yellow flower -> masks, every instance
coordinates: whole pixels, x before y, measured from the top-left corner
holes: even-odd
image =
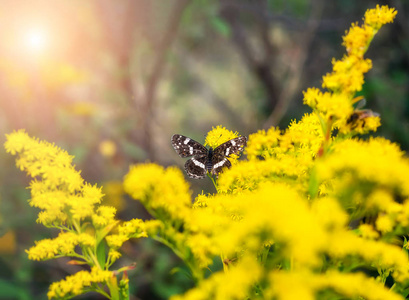
[[[249,138],[245,152],[247,155],[247,157],[250,161],[259,157],[266,159],[273,155],[273,148],[277,146],[279,141],[280,133],[280,129],[272,127],[266,132],[265,130],[261,130],[249,136]]]
[[[253,190],[261,183],[267,181],[285,181],[292,180],[296,181],[300,189],[307,189],[308,171],[311,166],[321,144],[323,139],[319,121],[316,115],[312,114],[305,114],[300,122],[292,122],[287,131],[282,133],[273,128],[266,132],[260,131],[258,133],[250,135],[249,140],[248,161],[239,162],[235,167],[225,171],[220,177],[218,182],[220,192],[239,194],[247,190]]]
[[[27,250],[28,255],[29,259],[34,260],[41,260],[54,258],[60,256],[75,256],[74,250],[77,245],[92,247],[94,247],[96,242],[94,237],[86,233],[78,234],[70,232],[64,232],[59,234],[57,238],[51,239],[44,239],[36,243],[36,245]]]
[[[387,6],[378,7],[380,6],[378,4],[375,9],[367,10],[365,14],[364,20],[365,24],[367,24],[372,27],[376,29],[378,29],[383,25],[387,23],[391,23],[395,17],[397,13],[397,12],[394,8],[390,8]]]
[[[328,197],[324,197],[318,199],[313,202],[311,208],[316,220],[321,223],[323,227],[329,230],[344,228],[343,227],[347,224],[348,220],[348,216],[342,209],[340,205],[336,199]]]
[[[220,125],[216,127],[212,127],[212,130],[208,132],[208,133],[205,140],[205,146],[209,146],[214,149],[218,147],[220,145],[232,139],[236,138],[240,136],[237,132],[233,132],[228,130]],[[236,163],[239,156],[238,154],[232,154],[229,156],[229,160],[233,166]]]
[[[323,80],[322,87],[328,89],[330,92],[322,92],[316,88],[309,88],[304,94],[304,103],[310,106],[320,119],[327,144],[332,129],[338,128],[341,134],[346,134],[352,132],[361,134],[371,131],[375,131],[380,124],[380,119],[377,117],[370,117],[360,118],[355,122],[350,122],[347,120],[353,120],[354,113],[353,108],[355,93],[362,90],[364,82],[364,74],[372,68],[372,64],[371,60],[362,58],[374,36],[382,25],[392,21],[397,12],[393,9],[389,9],[386,5],[381,8],[377,5],[376,9],[368,10],[365,15],[365,23],[360,26],[354,22],[347,33],[343,38],[343,45],[346,47],[347,53],[341,60],[332,60],[333,71],[323,76]]]
[[[380,283],[360,273],[346,274],[334,271],[329,271],[321,275],[302,270],[300,271],[287,272],[279,271],[272,272],[269,276],[269,280],[272,284],[266,291],[264,295],[265,299],[274,299],[283,300],[302,299],[311,300],[315,299],[318,292],[325,292],[326,299],[331,299],[346,298],[350,299],[360,298],[377,300],[378,299],[403,300],[403,297],[392,292],[387,289]]]
[[[108,245],[111,249],[117,249],[121,247],[123,243],[127,241],[131,238],[135,238],[148,237],[147,233],[145,229],[145,224],[142,220],[138,219],[132,219],[132,220],[124,222],[121,225],[117,226],[117,233],[106,236],[106,240]]]
[[[114,207],[100,205],[103,195],[101,188],[85,183],[72,164],[72,157],[64,151],[53,145],[28,136],[23,130],[7,135],[5,146],[8,152],[17,155],[17,166],[36,179],[30,182],[31,196],[30,205],[41,209],[37,221],[48,227],[60,228],[60,234],[55,239],[43,239],[26,251],[30,260],[43,260],[61,257],[76,257],[74,263],[82,263],[94,266],[90,272],[81,271],[65,280],[55,283],[50,287],[49,298],[70,298],[89,291],[94,291],[107,295],[100,285],[108,285],[111,294],[118,292],[118,287],[106,281],[114,276],[112,272],[99,269],[109,267],[122,255],[117,250],[123,243],[131,238],[147,237],[144,224],[141,220],[134,219],[117,226],[118,222],[115,218],[116,211]],[[106,262],[97,250],[105,238],[110,248]],[[128,290],[126,280],[120,282],[120,291]],[[170,178],[175,176],[170,170],[165,177],[171,184]],[[111,231],[118,233],[108,235]]]
[[[216,126],[218,127],[212,127],[212,130],[208,132],[208,133],[205,140],[205,146],[209,146],[213,148],[214,149],[218,146],[232,139],[239,137],[239,135],[237,132],[233,132],[228,130],[224,127],[220,125]]]
[[[373,226],[368,224],[361,224],[358,229],[359,231],[360,236],[367,239],[376,239],[379,237],[379,233],[378,232],[374,230]]]
[[[387,140],[380,138],[373,138],[368,141],[351,140],[346,140],[335,145],[332,153],[316,166],[319,178],[325,180],[332,179],[340,195],[345,195],[350,198],[348,193],[354,190],[362,190],[362,184],[376,183],[373,187],[380,186],[384,187],[392,193],[396,191],[400,191],[402,197],[406,198],[409,194],[409,181],[406,176],[409,172],[409,161],[403,157],[403,152],[394,144]]]
[[[332,60],[333,66],[333,72],[323,76],[323,82],[322,87],[336,93],[342,93],[346,97],[348,97],[348,104],[351,96],[356,92],[361,90],[364,83],[364,73],[368,72],[372,67],[372,63],[370,59],[361,59],[357,56],[345,56],[341,61]]]
[[[283,246],[283,255],[301,264],[311,266],[318,266],[321,262],[319,254],[325,247],[326,239],[324,230],[317,221],[311,212],[307,204],[294,190],[287,186],[282,184],[265,184],[252,193],[237,196],[233,199],[239,205],[238,209],[244,218],[239,222],[230,223],[229,227],[223,231],[218,233],[217,240],[221,247],[223,252],[227,255],[234,253],[238,247],[245,247],[248,251],[257,252],[264,243],[273,240]]]
[[[108,256],[108,260],[112,262],[114,262],[120,258],[122,256],[120,252],[112,249],[113,248],[109,249]]]
[[[205,268],[213,262],[212,258],[216,255],[220,253],[218,247],[214,244],[213,240],[208,237],[208,236],[204,234],[198,233],[199,234],[194,234],[187,237],[186,244],[191,250],[194,257],[198,264],[200,268]]]
[[[92,285],[99,284],[105,284],[114,276],[113,272],[99,269],[97,267],[93,267],[90,272],[88,271],[80,271],[73,275],[68,276],[65,279],[58,282],[54,282],[50,287],[49,291],[47,295],[50,300],[54,298],[58,299],[63,298],[70,298],[81,294],[88,290]]]
[[[173,300],[202,300],[211,299],[215,300],[236,299],[247,299],[251,292],[251,287],[261,278],[262,270],[255,260],[249,257],[245,257],[239,264],[229,269],[228,273],[218,272],[209,277],[208,279],[201,281],[197,287],[190,290],[183,295],[174,296],[169,299]]]
[[[348,32],[343,38],[343,44],[346,48],[349,55],[355,55],[360,58],[365,53],[370,42],[376,32],[372,27],[365,24],[360,27],[357,23],[351,25],[351,27]]]
[[[191,204],[189,186],[184,179],[183,175],[180,170],[174,167],[170,167],[166,169],[156,164],[139,164],[131,167],[129,173],[125,176],[124,183],[124,190],[136,200],[140,200],[154,216],[159,217],[164,213],[169,217],[175,219],[183,219],[189,211]]]
[[[115,143],[111,140],[103,140],[99,145],[99,150],[102,155],[103,156],[109,158],[114,156],[115,155],[117,151],[117,147]]]
[[[395,224],[395,223],[392,219],[391,221],[391,217],[387,215],[379,215],[376,221],[376,228],[383,233],[390,232],[392,231]]]
[[[7,139],[5,143],[6,151],[14,155],[19,154],[19,156],[16,160],[17,167],[26,172],[33,177],[41,177],[42,181],[51,189],[59,188],[60,189],[65,189],[69,192],[74,192],[84,184],[79,172],[74,169],[72,162],[73,157],[69,155],[66,151],[60,149],[52,144],[29,137],[23,130],[6,135]]]
[[[357,236],[354,233],[345,231],[341,232],[341,231],[327,239],[327,248],[326,250],[331,257],[340,259],[342,258],[354,256],[360,258],[360,263],[365,262],[382,269],[387,269],[394,270],[394,280],[400,282],[409,279],[409,274],[407,268],[409,261],[407,255],[402,251],[401,247],[395,245],[391,245],[383,242],[364,239]]]
[[[115,220],[116,208],[108,206],[104,206],[100,205],[96,210],[96,213],[92,214],[92,222],[93,224],[96,228],[101,227],[107,226],[107,225],[115,222]]]

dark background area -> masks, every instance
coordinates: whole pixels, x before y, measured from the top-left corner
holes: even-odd
[[[118,217],[124,220],[149,217],[139,204],[123,195],[121,183],[131,164],[152,161],[165,166],[174,165],[183,168],[184,160],[177,156],[170,144],[170,137],[175,133],[187,135],[201,142],[212,126],[222,125],[245,136],[273,125],[285,129],[291,120],[299,118],[310,109],[302,104],[302,91],[312,86],[321,87],[321,76],[330,71],[332,58],[341,59],[345,52],[341,39],[352,22],[361,21],[367,9],[386,4],[399,10],[395,22],[384,26],[373,41],[366,56],[373,60],[373,69],[367,74],[363,94],[367,101],[366,107],[381,114],[382,126],[375,135],[384,136],[401,145],[405,151],[409,148],[409,1],[301,0],[278,1],[246,0],[204,0],[42,1],[2,0],[0,5],[0,142],[4,143],[6,134],[23,127],[31,135],[54,143],[75,156],[75,163],[86,181],[104,186],[105,202],[118,208]],[[62,259],[45,262],[29,262],[24,251],[40,239],[58,234],[35,223],[37,211],[27,205],[29,178],[14,167],[14,157],[0,150],[0,234],[4,235],[0,242],[0,299],[44,299],[49,284],[77,271],[79,267],[65,265],[67,260]],[[171,274],[171,269],[180,266],[180,261],[166,248],[150,240],[142,240],[124,245],[124,257],[116,266],[137,262],[137,268],[129,274],[133,299],[163,299],[187,289],[193,284],[182,272]],[[208,180],[196,181],[190,180],[194,196],[198,191],[215,192]]]

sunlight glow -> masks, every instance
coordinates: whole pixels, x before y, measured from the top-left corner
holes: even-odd
[[[45,31],[41,29],[32,29],[26,33],[25,38],[25,43],[27,47],[28,50],[34,53],[38,53],[42,52],[46,49],[48,40],[47,35]]]

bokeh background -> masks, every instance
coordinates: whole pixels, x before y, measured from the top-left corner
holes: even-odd
[[[331,58],[340,59],[345,51],[342,45],[342,37],[353,21],[361,21],[366,9],[386,4],[399,10],[395,23],[384,26],[374,40],[366,56],[373,60],[374,68],[367,74],[363,94],[367,101],[366,107],[381,114],[382,126],[377,133],[399,143],[404,151],[409,149],[409,1],[303,0],[67,0],[0,0],[0,142],[4,143],[6,133],[23,128],[31,135],[54,143],[75,156],[75,163],[86,181],[104,186],[105,202],[118,208],[118,217],[124,220],[149,217],[140,205],[123,194],[121,183],[131,164],[149,161],[183,168],[184,161],[177,156],[170,144],[170,137],[175,133],[187,135],[202,143],[211,126],[222,125],[245,136],[273,125],[285,129],[291,120],[299,118],[310,109],[302,104],[302,91],[313,86],[320,87],[322,75],[331,71]],[[49,284],[77,271],[79,267],[66,265],[67,259],[39,262],[28,261],[25,251],[38,239],[53,237],[56,233],[35,223],[38,211],[28,206],[29,192],[26,188],[30,179],[14,167],[14,157],[0,150],[0,299],[45,299]],[[137,262],[137,268],[129,274],[132,299],[167,299],[170,295],[186,291],[192,284],[179,260],[165,247],[147,239],[124,245],[124,257],[116,266]],[[214,191],[208,180],[190,180],[193,193]],[[100,299],[92,294],[81,299]]]

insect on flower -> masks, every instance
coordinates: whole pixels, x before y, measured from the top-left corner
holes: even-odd
[[[349,117],[346,122],[347,124],[351,126],[351,129],[354,129],[358,127],[365,127],[365,121],[367,118],[374,117],[380,117],[379,113],[373,112],[372,110],[368,109],[360,109],[364,107],[366,103],[366,99],[365,99],[361,97],[357,97],[357,100],[354,102],[357,102],[357,106],[353,112]]]
[[[208,149],[198,142],[188,137],[178,134],[174,134],[171,139],[172,146],[181,158],[193,156],[193,158],[189,159],[185,164],[185,170],[190,178],[201,179],[205,177],[207,172],[217,176],[222,171],[223,167],[231,168],[231,163],[228,159],[229,155],[237,154],[243,150],[247,142],[247,138],[243,136],[232,139],[220,145],[214,149],[210,148]]]

